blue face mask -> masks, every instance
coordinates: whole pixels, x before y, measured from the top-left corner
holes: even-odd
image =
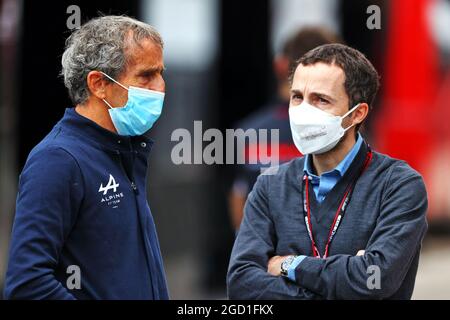
[[[128,91],[128,99],[125,105],[126,106],[113,108],[104,98],[103,100],[110,109],[108,110],[113,123],[119,135],[128,136],[138,136],[143,134],[151,128],[161,115],[165,94],[161,92],[130,86],[129,89],[106,74],[102,72],[103,76],[104,75]]]

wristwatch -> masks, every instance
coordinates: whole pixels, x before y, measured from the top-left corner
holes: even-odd
[[[287,277],[288,275],[288,271],[290,266],[297,256],[293,255],[291,255],[284,259],[284,260],[281,264],[281,275]]]

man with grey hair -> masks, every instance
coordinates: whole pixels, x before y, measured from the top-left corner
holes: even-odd
[[[62,75],[75,108],[68,108],[63,117],[46,137],[31,151],[19,180],[19,187],[5,287],[5,297],[11,299],[169,299],[160,249],[153,219],[146,198],[147,157],[153,142],[144,135],[153,125],[161,113],[164,99],[165,83],[162,75],[164,68],[162,39],[153,27],[126,16],[104,16],[89,21],[67,39],[65,52],[62,57]]]

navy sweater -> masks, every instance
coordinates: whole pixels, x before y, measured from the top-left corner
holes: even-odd
[[[427,228],[426,218],[427,196],[422,177],[404,162],[375,152],[370,165],[357,182],[340,226],[335,235],[327,258],[315,258],[312,253],[311,244],[305,224],[302,211],[304,158],[298,158],[279,167],[277,172],[259,177],[246,202],[244,218],[232,252],[227,279],[228,285],[228,296],[233,299],[411,299],[418,266],[421,243]],[[310,188],[311,218],[314,234],[319,250],[323,254],[331,225],[337,208],[347,186],[356,176],[363,164],[366,156],[367,147],[364,142],[349,168],[321,204],[314,199],[314,192]],[[308,255],[296,268],[296,281],[292,282],[284,277],[274,277],[267,273],[268,260],[275,255],[292,255]],[[375,275],[375,269],[380,278],[379,287],[370,285]],[[364,256],[355,256],[359,250],[365,250]]]
[[[146,184],[147,158],[153,143],[146,137],[122,137],[102,128],[93,122],[81,116],[72,109],[67,109],[63,118],[43,140],[31,151],[19,180],[19,187],[5,285],[5,297],[11,299],[169,299],[161,255],[154,222],[146,198]],[[75,268],[79,268],[80,287],[74,285]]]

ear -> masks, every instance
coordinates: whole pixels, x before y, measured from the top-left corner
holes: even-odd
[[[354,125],[362,123],[366,118],[368,115],[369,111],[369,107],[367,103],[360,103],[358,108],[353,112],[352,117]]]
[[[289,75],[289,59],[286,57],[282,55],[278,55],[274,58],[273,63],[273,69],[276,76],[279,81],[286,81]]]
[[[89,90],[91,94],[99,99],[105,99],[106,97],[106,86],[108,85],[108,81],[107,81],[102,73],[98,71],[90,71],[87,76],[87,85]]]

